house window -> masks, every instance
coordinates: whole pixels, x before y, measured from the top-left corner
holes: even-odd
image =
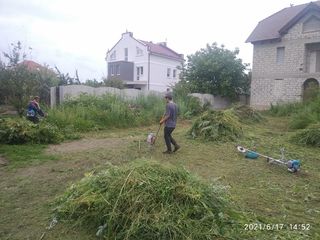
[[[136,47],[136,55],[138,56],[142,56],[143,54],[143,50],[138,47]]]
[[[126,48],[124,49],[125,55],[125,61],[128,61],[128,48]]]
[[[116,60],[116,51],[113,51],[111,55],[110,56],[110,60]]]
[[[120,75],[120,65],[116,65],[116,74],[119,75]]]
[[[110,67],[111,76],[114,76],[114,66],[112,64]]]
[[[143,67],[141,66],[142,67],[137,67],[137,80],[140,80],[140,76],[144,75],[143,74]]]
[[[311,73],[320,72],[320,51],[318,50],[313,50],[315,51],[310,51],[308,59],[309,73]]]
[[[284,63],[285,51],[285,47],[277,47],[277,53],[276,60],[277,64],[282,64]]]
[[[171,73],[171,69],[169,68],[167,68],[167,77],[169,78]]]
[[[174,69],[173,72],[173,78],[176,78],[176,69]]]

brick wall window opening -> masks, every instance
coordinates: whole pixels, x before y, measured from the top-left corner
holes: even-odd
[[[171,69],[169,68],[167,68],[167,77],[169,78],[171,74]]]
[[[284,63],[285,53],[285,47],[277,47],[277,53],[276,60],[277,64],[282,64]]]
[[[173,72],[173,78],[176,78],[176,69],[174,69]]]

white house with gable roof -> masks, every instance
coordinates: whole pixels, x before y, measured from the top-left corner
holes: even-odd
[[[182,54],[179,54],[167,47],[166,42],[156,43],[135,39],[132,32],[127,32],[122,34],[121,38],[112,49],[108,51],[106,57],[108,73],[107,79],[118,79],[123,81],[128,88],[132,88],[146,90],[165,91],[179,81],[179,76],[180,72],[179,67],[182,67],[184,59]]]

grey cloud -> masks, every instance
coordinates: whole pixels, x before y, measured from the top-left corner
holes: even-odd
[[[18,16],[19,17],[24,16],[49,20],[54,21],[62,21],[67,20],[70,18],[69,17],[60,13],[59,13],[53,9],[50,8],[50,6],[46,5],[46,1],[36,0],[31,0],[27,1],[21,0],[0,0],[0,15],[3,17],[14,17]]]

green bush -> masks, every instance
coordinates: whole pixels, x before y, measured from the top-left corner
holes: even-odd
[[[306,129],[302,130],[297,133],[291,138],[292,142],[296,143],[300,145],[307,145],[311,146],[320,147],[320,123],[312,125]]]
[[[58,127],[45,122],[41,122],[40,124],[36,125],[33,126],[33,132],[32,136],[33,142],[42,143],[42,144],[51,143],[58,143],[63,141],[64,140],[64,136],[63,134]]]
[[[75,226],[87,228],[88,230],[105,239],[211,239],[239,238],[242,225],[238,223],[242,217],[236,210],[223,186],[216,184],[209,185],[203,182],[183,169],[148,161],[137,161],[130,164],[118,167],[113,166],[106,170],[97,174],[89,174],[79,182],[71,186],[55,203],[54,214],[60,221],[72,221]]]
[[[53,125],[49,124],[45,122],[42,122],[38,124],[34,124],[26,119],[20,118],[15,118],[13,119],[9,118],[4,119],[0,119],[0,143],[13,144],[36,143],[59,143],[64,139],[63,135],[57,127]]]
[[[33,138],[33,134],[32,129],[33,131],[34,124],[27,120],[18,118],[13,119],[9,118],[4,118],[6,119],[0,119],[0,141],[1,143],[14,144],[21,144],[29,142],[31,142]]]
[[[230,109],[223,111],[207,111],[197,119],[194,123],[192,127],[187,133],[194,138],[199,138],[210,141],[231,141],[235,140],[243,135],[242,128],[238,117],[234,113],[232,109]]]

